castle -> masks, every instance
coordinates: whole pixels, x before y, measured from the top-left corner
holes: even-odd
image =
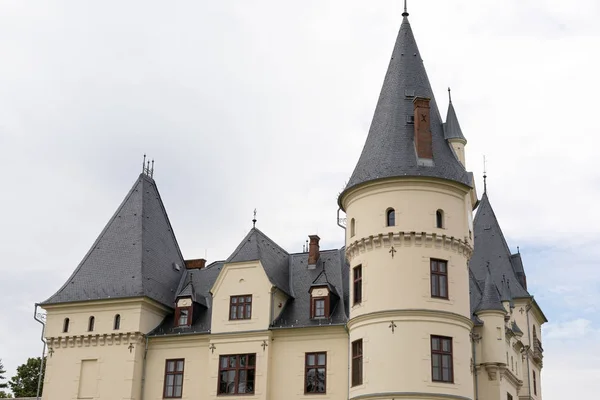
[[[148,169],[142,173],[85,257],[64,285],[46,301],[48,354],[43,396],[45,400],[84,399],[109,400],[201,399],[236,398],[263,400],[323,399],[342,400],[524,400],[541,399],[542,344],[541,327],[547,320],[527,288],[527,280],[520,254],[510,252],[485,190],[479,199],[472,174],[466,170],[465,139],[452,103],[442,121],[408,18],[405,12],[362,155],[337,202],[348,218],[343,249],[320,249],[319,237],[312,234],[306,252],[291,254],[254,226],[226,260],[208,263],[204,259],[186,260],[182,255],[156,185]]]

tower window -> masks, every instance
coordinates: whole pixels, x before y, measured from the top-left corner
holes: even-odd
[[[113,329],[115,330],[119,330],[120,328],[120,323],[121,319],[120,314],[116,314],[114,318],[114,325]]]
[[[89,318],[88,325],[88,331],[94,331],[95,318],[94,316],[90,316]]]
[[[351,237],[355,236],[355,224],[356,226],[355,219],[353,218],[351,219],[350,228],[350,235]]]
[[[305,394],[314,393],[326,393],[326,373],[327,361],[326,352],[319,352],[317,353],[306,353],[305,358]]]
[[[452,338],[432,335],[431,338],[431,350],[432,372],[432,381],[437,382],[453,383],[453,359]]]
[[[352,387],[357,386],[363,384],[363,343],[362,338],[352,342]]]
[[[360,265],[353,268],[353,304],[360,304],[362,301],[362,266]]]
[[[447,299],[449,298],[448,291],[448,278],[447,261],[432,259],[430,260],[431,272],[431,296],[439,298]]]
[[[439,228],[444,228],[444,214],[443,210],[440,209],[436,211],[436,227]]]
[[[69,329],[70,318],[65,318],[63,324],[63,333],[67,333]]]
[[[389,208],[386,212],[386,218],[387,226],[395,226],[395,211],[393,208]]]

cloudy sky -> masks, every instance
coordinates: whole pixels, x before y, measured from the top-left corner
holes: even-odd
[[[336,226],[336,197],[350,175],[364,142],[401,19],[401,0],[240,0],[164,2],[152,1],[46,1],[0,0],[0,170],[2,174],[0,249],[0,355],[11,376],[17,366],[41,352],[40,327],[32,318],[34,303],[42,301],[60,287],[80,261],[139,174],[144,152],[156,160],[155,177],[185,258],[225,259],[251,227],[252,211],[258,208],[258,227],[290,251],[300,251],[308,234],[319,233],[326,248],[343,245],[343,231]],[[600,3],[596,0],[453,0],[411,0],[410,19],[439,104],[445,114],[448,85],[468,144],[468,168],[481,178],[484,153],[488,161],[488,193],[512,249],[521,248],[530,287],[551,322],[544,327],[545,366],[542,381],[545,400],[570,398],[575,387],[581,398],[594,398],[600,389],[600,267],[600,176],[596,160],[600,134],[596,118],[600,88]]]

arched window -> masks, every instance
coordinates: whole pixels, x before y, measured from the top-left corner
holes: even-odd
[[[350,234],[352,238],[355,234],[355,219],[353,218],[351,219],[350,228]]]
[[[440,209],[436,211],[436,227],[439,228],[443,228],[444,226],[444,214],[443,210]]]
[[[68,332],[69,328],[69,324],[70,320],[69,318],[65,318],[64,320],[63,327],[63,331],[64,333]]]
[[[393,208],[389,208],[386,212],[386,218],[387,226],[395,226],[395,211]]]
[[[94,330],[95,317],[94,316],[90,316],[89,318],[88,327],[88,331],[90,331],[90,332]]]
[[[116,314],[114,318],[114,330],[119,330],[120,328],[120,324],[121,318],[119,314]]]

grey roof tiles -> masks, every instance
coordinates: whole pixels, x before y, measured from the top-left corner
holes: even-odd
[[[493,280],[492,275],[489,270],[484,282],[481,298],[479,303],[475,309],[475,313],[482,311],[497,310],[501,311],[505,311],[500,299],[500,295],[496,286]]]
[[[169,307],[173,307],[174,296],[184,268],[184,263],[174,234],[154,180],[146,175],[141,174],[92,247],[67,281],[58,291],[42,304],[46,305],[69,302],[145,296]],[[179,270],[173,267],[179,265]]]
[[[466,139],[463,134],[452,102],[450,102],[449,105],[446,120],[444,124],[444,131],[445,139],[460,139],[466,141]]]
[[[457,159],[445,138],[442,121],[425,68],[408,19],[405,17],[402,22],[366,141],[358,162],[344,191],[361,184],[383,178],[409,176],[423,176],[447,179],[462,183],[468,186],[472,184],[466,171]],[[414,125],[407,122],[407,118],[414,115],[413,101],[415,96],[430,98],[430,113],[433,153],[433,166],[423,166],[418,164],[414,143]]]

